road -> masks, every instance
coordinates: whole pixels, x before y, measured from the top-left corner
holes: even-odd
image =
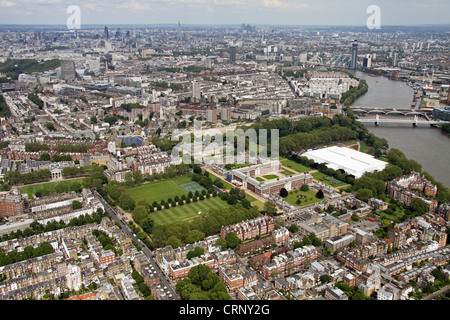
[[[125,233],[137,244],[142,248],[142,250],[149,260],[155,271],[157,271],[158,276],[161,280],[161,287],[166,287],[172,295],[172,300],[181,300],[181,298],[173,286],[166,277],[156,262],[153,254],[149,248],[139,239],[138,239],[134,233],[123,221],[117,214],[115,209],[110,206],[105,200],[98,192],[94,190],[93,193],[102,203],[114,222],[118,222]]]

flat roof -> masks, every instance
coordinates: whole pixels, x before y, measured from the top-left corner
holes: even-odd
[[[357,178],[361,177],[366,172],[381,171],[387,166],[386,162],[374,158],[373,156],[345,147],[331,146],[333,147],[324,148],[306,152],[301,155],[320,163],[325,163],[330,168],[336,170],[341,169],[348,173],[353,175]]]

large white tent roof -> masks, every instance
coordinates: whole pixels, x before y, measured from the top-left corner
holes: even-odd
[[[386,167],[387,163],[383,161],[375,159],[373,156],[345,147],[331,146],[333,147],[324,148],[306,152],[301,155],[320,163],[325,163],[330,168],[336,170],[341,169],[348,173],[353,175],[357,178],[361,177],[366,172],[370,172],[381,171]]]

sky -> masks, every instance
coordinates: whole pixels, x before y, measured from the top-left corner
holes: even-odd
[[[67,13],[67,8],[73,4],[80,8],[81,29],[83,24],[175,24],[179,21],[183,24],[239,24],[298,25],[337,25],[364,26],[373,12],[367,13],[367,8],[371,5],[377,5],[380,9],[380,25],[412,25],[435,24],[450,24],[450,0],[444,0],[264,0],[0,0],[0,24],[55,24],[64,25],[72,12]]]

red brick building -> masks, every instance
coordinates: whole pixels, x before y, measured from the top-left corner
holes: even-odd
[[[14,216],[21,215],[25,213],[25,199],[16,191],[14,190],[10,192],[0,192],[0,217],[9,217]]]
[[[270,233],[274,230],[274,219],[270,216],[264,215],[266,216],[256,218],[251,220],[247,220],[237,224],[229,226],[222,227],[221,232],[221,237],[225,239],[226,235],[230,232],[234,232],[241,241],[254,238],[265,234]]]

